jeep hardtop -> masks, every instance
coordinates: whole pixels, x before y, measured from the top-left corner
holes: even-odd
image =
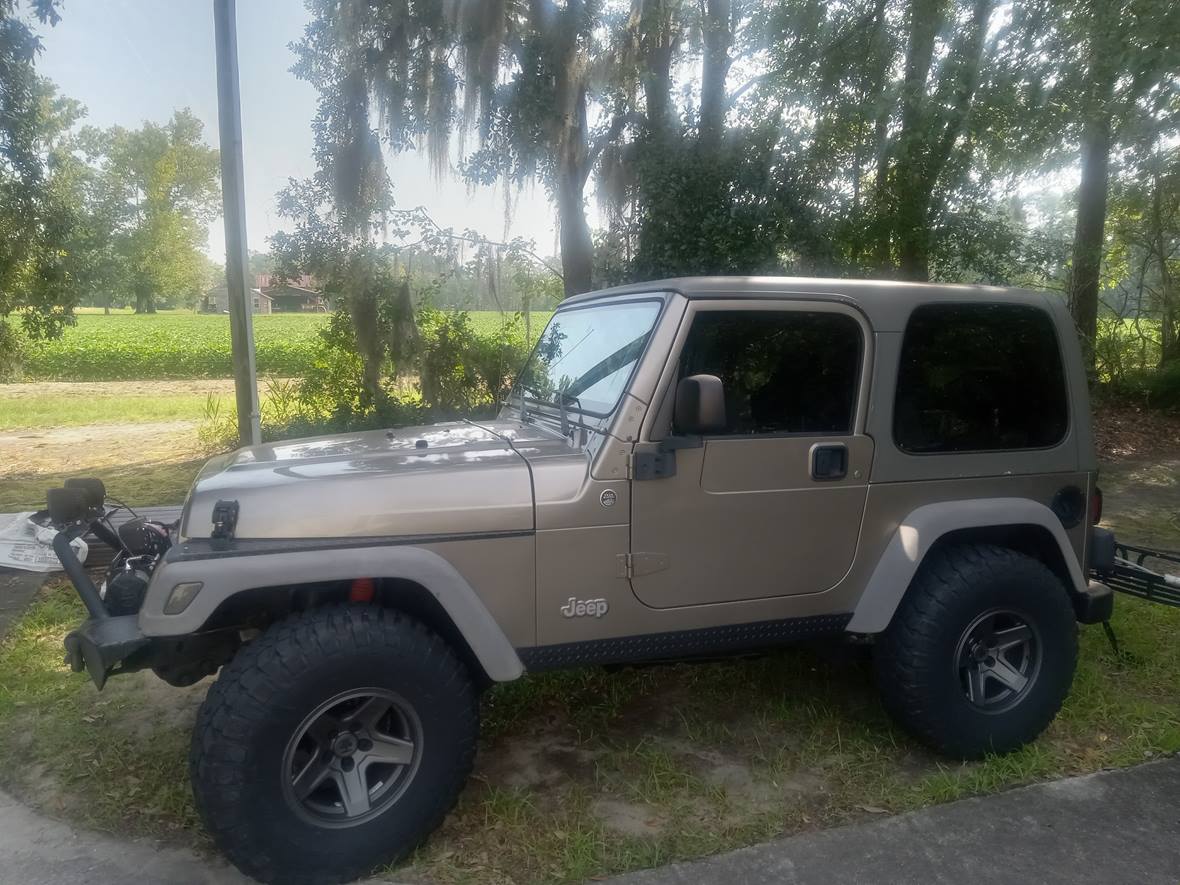
[[[792,278],[671,279],[570,297],[555,311],[497,418],[264,444],[214,458],[199,473],[175,528],[133,519],[114,528],[100,482],[82,479],[50,494],[50,516],[62,530],[56,546],[92,617],[67,638],[68,659],[101,686],[113,674],[149,667],[169,682],[186,685],[217,672],[192,735],[191,774],[199,811],[218,845],[239,868],[263,881],[336,882],[405,856],[439,824],[464,786],[476,749],[481,689],[549,668],[681,660],[827,637],[871,645],[884,706],[905,729],[942,753],[962,759],[1007,752],[1035,739],[1052,720],[1071,686],[1077,652],[1077,624],[1108,620],[1113,593],[1091,578],[1094,556],[1113,556],[1113,537],[1094,528],[1100,509],[1085,371],[1073,325],[1062,300],[1043,293],[986,287]],[[100,588],[72,556],[68,540],[87,530],[96,532],[119,552]]]

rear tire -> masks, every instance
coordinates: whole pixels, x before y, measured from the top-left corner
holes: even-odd
[[[1073,609],[1062,582],[1040,561],[1009,549],[988,545],[957,545],[931,554],[921,567],[886,631],[878,637],[874,650],[875,672],[884,706],[896,722],[921,741],[945,755],[966,759],[1013,751],[1037,738],[1056,716],[1072,684],[1077,655],[1077,628]]]
[[[197,808],[220,850],[244,873],[262,881],[315,885],[347,881],[405,857],[439,825],[458,797],[473,764],[478,728],[478,698],[469,671],[443,640],[416,620],[378,606],[330,606],[282,621],[240,651],[213,685],[201,709],[193,735],[189,764]]]

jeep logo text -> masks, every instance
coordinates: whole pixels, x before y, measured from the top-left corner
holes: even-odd
[[[580,616],[592,616],[596,618],[602,617],[608,610],[609,606],[607,601],[601,598],[585,600],[579,600],[574,597],[570,597],[566,605],[562,606],[560,610],[564,617],[569,618]]]

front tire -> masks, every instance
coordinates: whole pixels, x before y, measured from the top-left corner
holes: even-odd
[[[1013,751],[1037,738],[1056,716],[1072,684],[1077,655],[1077,627],[1072,606],[1062,582],[1040,561],[1012,550],[990,545],[958,545],[934,553],[924,562],[892,620],[874,648],[875,673],[884,705],[895,721],[920,740],[945,755],[966,759]]]
[[[190,772],[198,810],[219,848],[240,870],[261,881],[315,885],[348,881],[404,857],[436,828],[454,804],[472,767],[478,730],[478,698],[470,673],[445,642],[416,620],[378,606],[330,606],[280,622],[237,655],[210,690],[198,716],[190,753]]]

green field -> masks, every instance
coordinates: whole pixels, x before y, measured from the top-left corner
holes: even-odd
[[[67,329],[59,340],[30,345],[24,359],[24,380],[92,381],[232,377],[229,319],[227,315],[208,315],[177,311],[144,316],[119,311],[106,316],[99,312],[79,314],[76,325]],[[317,331],[327,322],[327,314],[279,314],[254,316],[254,327],[257,370],[261,375],[301,376],[314,357]],[[478,331],[490,331],[500,323],[502,315],[493,311],[476,311],[471,314],[473,324]],[[534,317],[534,333],[543,326],[547,313]]]

